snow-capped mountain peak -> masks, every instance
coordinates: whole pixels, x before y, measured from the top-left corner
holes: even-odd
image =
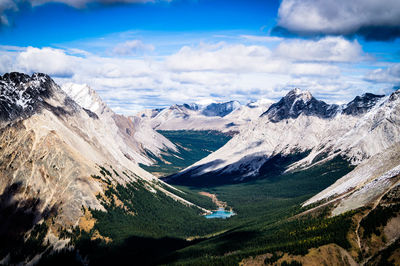
[[[294,101],[302,100],[303,102],[307,102],[311,100],[313,98],[312,94],[308,91],[304,91],[298,88],[295,88],[288,92],[288,93],[285,97],[292,99],[296,100]]]
[[[278,102],[272,105],[260,118],[253,121],[245,127],[224,146],[215,152],[173,177],[182,179],[185,175],[200,176],[212,173],[218,175],[228,175],[235,172],[236,180],[250,176],[257,176],[262,165],[269,159],[278,154],[285,156],[294,152],[309,152],[309,154],[294,167],[309,165],[316,161],[315,158],[323,156],[327,157],[339,154],[348,159],[350,163],[357,164],[371,157],[399,141],[398,137],[400,128],[400,122],[398,116],[398,106],[400,92],[395,92],[391,96],[383,97],[371,94],[365,94],[356,98],[347,105],[341,106],[333,104],[331,105],[316,99],[310,94],[297,90],[292,90]],[[345,111],[352,107],[355,111]]]
[[[356,96],[352,101],[347,104],[343,110],[343,113],[349,115],[358,115],[363,114],[367,112],[375,106],[378,101],[384,97],[384,95],[377,95],[370,93],[366,93],[360,96]]]
[[[185,103],[184,105],[183,103],[183,107],[184,107],[191,110],[196,111],[200,109],[200,106],[198,104],[194,103],[189,104]]]
[[[86,84],[81,84],[67,83],[62,85],[62,90],[64,91],[82,107],[89,110],[94,113],[100,115],[105,112],[110,110],[107,105],[103,102],[98,94],[91,88]]]
[[[233,111],[239,108],[240,108],[241,104],[237,101],[228,101],[230,102],[218,103],[213,103],[208,105],[203,109],[202,114],[206,116],[218,116],[223,117],[229,114]]]
[[[133,119],[138,121],[141,120],[147,123],[153,128],[159,130],[217,130],[223,132],[238,132],[242,126],[257,118],[271,105],[271,100],[263,99],[256,102],[252,102],[246,105],[242,105],[237,101],[232,101],[220,103],[212,103],[207,105],[193,104],[176,104],[164,109],[149,109],[138,113]]]
[[[116,145],[122,150],[124,154],[132,160],[138,163],[151,164],[153,159],[147,156],[146,150],[156,155],[160,154],[162,149],[169,149],[174,150],[177,148],[170,141],[152,129],[151,127],[133,119],[114,113],[94,90],[85,84],[66,83],[61,87],[67,95],[75,101],[90,115],[94,114],[101,119],[104,123],[108,125],[108,134],[112,136]]]
[[[49,76],[40,73],[36,73],[31,76],[21,73],[13,72],[11,73],[7,73],[0,77],[0,116],[1,120],[8,121],[14,120],[16,118],[22,116],[28,116],[33,113],[44,99],[50,97],[52,93],[52,87],[54,83]]]
[[[272,100],[265,98],[261,98],[263,99],[260,99],[256,101],[249,101],[246,105],[247,107],[252,108],[256,108],[262,106],[268,106],[272,104],[273,102]]]
[[[282,120],[291,118],[294,119],[298,117],[302,114],[309,116],[315,116],[323,118],[330,118],[334,116],[337,112],[340,106],[336,105],[330,105],[322,101],[315,99],[309,91],[303,91],[297,88],[292,90],[277,103],[271,105],[269,109],[260,116],[267,116],[271,122],[278,122]]]

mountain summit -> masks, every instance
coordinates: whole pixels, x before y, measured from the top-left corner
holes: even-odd
[[[241,106],[239,102],[237,101],[228,101],[230,102],[220,103],[213,103],[206,106],[202,112],[205,116],[218,116],[223,117],[229,114],[240,107]]]
[[[367,112],[373,107],[375,106],[380,99],[384,97],[384,95],[377,95],[370,93],[366,93],[360,96],[356,96],[351,102],[347,104],[343,110],[343,114],[344,113],[348,115],[358,115],[363,114]]]
[[[52,93],[52,87],[54,83],[48,75],[36,73],[31,76],[21,73],[13,72],[11,73],[7,73],[0,77],[0,119],[3,121],[11,121],[21,116],[28,117],[40,108],[41,102],[43,105],[45,99],[50,97]]]
[[[269,109],[264,113],[260,116],[266,116],[273,122],[278,122],[282,120],[291,118],[294,119],[298,117],[299,115],[304,114],[308,116],[316,116],[322,118],[329,118],[333,116],[338,112],[339,106],[334,104],[330,105],[322,101],[315,99],[309,91],[303,91],[297,88],[296,88],[291,91],[277,103],[271,105]]]

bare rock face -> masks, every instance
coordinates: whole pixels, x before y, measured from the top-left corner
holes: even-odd
[[[54,207],[58,211],[57,219],[59,223],[65,226],[75,224],[81,215],[81,207],[86,206],[98,209],[102,208],[95,196],[101,191],[101,187],[96,182],[92,181],[90,175],[97,172],[95,163],[82,156],[76,146],[72,147],[65,136],[68,130],[74,130],[77,138],[85,135],[76,125],[68,121],[84,120],[88,116],[76,103],[63,93],[50,77],[44,74],[34,74],[30,76],[19,73],[3,74],[0,80],[0,102],[1,110],[0,117],[1,121],[0,134],[0,193],[14,184],[21,184],[20,189],[13,194],[14,200],[23,200],[29,198],[35,198],[41,202],[37,207],[41,210]]]
[[[99,108],[85,109],[68,96],[49,76],[42,74],[27,75],[18,73],[10,73],[2,76],[0,80],[0,102],[1,106],[0,125],[0,195],[10,194],[13,202],[25,202],[28,198],[36,202],[34,223],[44,218],[44,214],[52,210],[52,220],[57,226],[65,228],[78,225],[79,220],[83,213],[82,208],[88,208],[104,210],[96,196],[104,194],[104,180],[111,185],[124,184],[141,180],[149,190],[158,190],[186,204],[191,204],[162,188],[156,178],[138,166],[141,158],[137,151],[139,145],[134,136],[136,129],[131,121],[125,117],[120,117],[105,105],[97,102]],[[101,167],[131,174],[111,174],[98,179]],[[19,188],[8,193],[13,186]],[[121,128],[130,130],[121,133]]]
[[[99,185],[91,180],[90,173],[96,173],[95,166],[91,163],[72,151],[60,137],[56,131],[50,131],[46,134],[41,136],[36,133],[34,129],[29,130],[24,126],[22,122],[18,122],[1,129],[0,134],[0,159],[1,163],[0,168],[0,191],[4,191],[6,187],[16,183],[21,183],[22,187],[14,196],[14,200],[23,200],[27,198],[34,197],[41,200],[40,209],[54,208],[58,211],[57,220],[63,226],[74,225],[81,215],[81,207],[85,206],[97,209],[103,209],[94,196],[102,190]]]
[[[91,117],[100,119],[103,123],[107,125],[109,134],[112,134],[116,144],[126,157],[136,163],[141,163],[147,165],[154,163],[154,158],[148,156],[148,151],[157,156],[164,150],[170,149],[173,150],[177,150],[174,144],[157,132],[148,126],[125,116],[114,113],[93,89],[85,84],[81,84],[67,83],[62,86],[62,90],[82,107]]]
[[[213,103],[209,105],[206,106],[202,111],[202,113],[206,116],[216,116],[223,117],[229,114],[240,107],[240,103],[236,101],[228,101],[230,102],[220,103]],[[186,103],[186,108],[193,110],[198,110],[198,107],[190,106]],[[190,108],[193,107],[195,108]]]
[[[271,122],[278,122],[290,118],[294,119],[298,117],[302,114],[309,116],[314,116],[322,118],[331,118],[335,116],[339,110],[339,106],[334,104],[330,105],[322,101],[317,100],[312,96],[310,92],[306,91],[302,91],[296,88],[292,90],[284,97],[280,101],[276,103],[271,105],[269,109],[264,113],[260,116],[267,116]]]
[[[24,74],[14,72],[10,73],[7,73],[0,77],[0,119],[4,121],[11,121],[19,117],[27,117],[33,114],[41,107],[44,100],[49,98],[52,94],[52,87],[54,83],[49,76],[42,74],[34,74],[31,76]]]
[[[374,107],[379,100],[385,96],[383,95],[377,95],[370,93],[366,93],[360,96],[356,96],[354,100],[347,104],[345,108],[343,109],[343,113],[347,114],[348,115],[358,115],[363,114],[367,112],[373,107]]]

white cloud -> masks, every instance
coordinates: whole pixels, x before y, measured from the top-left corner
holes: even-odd
[[[267,36],[249,35],[241,35],[240,37],[247,40],[251,41],[260,42],[277,42],[282,41],[285,39],[281,37],[271,36]]]
[[[167,58],[166,63],[167,67],[175,71],[222,71],[243,72],[264,71],[267,61],[271,56],[271,52],[268,48],[261,46],[246,46],[241,44],[235,45],[230,45],[222,43],[212,45],[206,44],[202,44],[197,47],[193,47],[185,46],[180,49],[178,53],[172,55]]]
[[[261,45],[253,45],[218,43],[214,44],[201,43],[197,46],[184,46],[178,52],[162,57],[155,55],[142,58],[122,57],[108,57],[96,55],[78,49],[26,48],[0,46],[0,72],[20,71],[28,73],[43,72],[50,74],[60,83],[69,82],[86,83],[98,91],[102,98],[113,108],[122,113],[132,114],[142,108],[161,107],[177,103],[207,101],[211,99],[218,101],[238,100],[242,102],[264,98],[280,98],[289,88],[296,87],[308,89],[314,94],[332,102],[348,100],[368,88],[371,92],[377,92],[378,84],[366,80],[364,71],[352,68],[365,57],[357,42],[351,42],[338,38],[302,41],[284,40],[274,49]],[[297,57],[297,52],[303,54]],[[367,64],[368,60],[360,63]]]
[[[400,63],[396,63],[391,65],[386,68],[381,68],[374,70],[370,72],[366,75],[366,80],[367,80],[380,83],[392,83],[399,84],[400,82]]]
[[[328,37],[315,41],[304,40],[296,39],[280,43],[276,51],[279,56],[286,57],[296,60],[307,61],[320,61],[343,62],[351,62],[360,61],[364,57],[361,45],[355,40],[351,42],[341,37]]]
[[[125,42],[117,44],[114,48],[113,51],[114,54],[126,56],[127,55],[137,55],[142,54],[146,52],[150,52],[154,50],[154,46],[149,44],[145,44],[140,40],[130,40]]]
[[[240,44],[233,45],[222,43],[212,45],[206,44],[202,44],[197,47],[184,46],[179,52],[167,58],[166,63],[167,67],[175,71],[214,71],[240,73],[249,72],[254,72],[300,74],[317,75],[338,74],[337,68],[329,65],[321,65],[325,62],[358,62],[368,57],[363,52],[361,47],[357,41],[349,41],[340,37],[327,37],[316,41],[310,40],[287,40],[283,41],[273,50],[261,45],[252,45],[248,46]]]
[[[40,49],[32,47],[28,47],[26,50],[18,54],[16,58],[16,64],[18,68],[25,72],[40,72],[47,73],[54,76],[72,76],[75,62],[79,58],[74,58],[69,56],[62,50],[50,48],[46,48]]]
[[[367,28],[379,27],[382,31],[382,27],[400,27],[400,1],[396,0],[302,0],[283,0],[280,5],[278,13],[278,25],[292,32],[300,34],[343,34],[345,35],[359,33],[368,35],[373,33]],[[383,40],[392,36],[380,36]],[[372,34],[383,34],[377,31]],[[389,35],[394,32],[385,32]],[[363,30],[367,30],[364,32],[359,32]]]

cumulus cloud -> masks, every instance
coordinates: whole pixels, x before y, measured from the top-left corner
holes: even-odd
[[[131,55],[137,55],[142,54],[146,52],[150,52],[154,50],[154,46],[149,44],[145,44],[140,40],[130,40],[116,45],[113,50],[113,53],[117,55],[124,55],[122,56]]]
[[[73,70],[74,64],[77,58],[74,61],[73,58],[65,54],[66,53],[62,50],[50,48],[45,48],[41,49],[32,47],[28,47],[26,50],[18,54],[16,58],[16,64],[18,68],[25,72],[40,72],[47,73],[50,75],[58,77],[69,77],[73,75]]]
[[[361,45],[355,40],[351,42],[341,37],[328,37],[315,41],[310,41],[298,39],[280,43],[276,50],[278,54],[283,57],[288,57],[295,60],[314,61],[348,62],[359,61],[364,57]]]
[[[393,64],[389,66],[389,67],[376,69],[370,72],[366,75],[366,80],[374,82],[383,83],[395,83],[400,84],[400,63],[396,63],[398,64]]]
[[[133,114],[143,108],[163,107],[176,103],[193,102],[238,100],[242,102],[264,98],[276,99],[284,95],[287,90],[294,87],[309,89],[314,95],[330,102],[345,102],[369,87],[371,92],[380,93],[379,84],[366,80],[364,71],[355,75],[354,65],[366,62],[357,42],[353,42],[340,38],[329,38],[318,40],[308,40],[302,41],[284,40],[274,48],[261,45],[253,45],[218,43],[214,44],[204,43],[193,46],[184,46],[177,52],[166,56],[130,57],[113,57],[96,55],[81,50],[71,49],[38,48],[30,47],[25,48],[0,46],[0,72],[20,71],[28,73],[43,72],[50,74],[61,84],[65,82],[86,83],[96,90],[109,105],[120,113]],[[300,57],[290,50],[304,52]],[[344,47],[352,52],[343,51],[340,47]],[[393,75],[397,75],[395,70],[388,71]]]
[[[179,51],[179,52],[167,58],[166,63],[169,68],[175,71],[205,71],[209,70],[216,71],[238,71],[242,72],[257,71],[266,71],[268,67],[266,63],[271,56],[271,51],[267,48],[263,46],[246,46],[241,44],[233,45],[228,45],[222,42],[220,43],[211,45],[209,44],[202,44],[197,47],[184,46]]]
[[[316,75],[330,73],[336,73],[339,71],[332,71],[335,67],[328,65],[318,65],[318,62],[353,62],[360,61],[368,57],[363,53],[362,48],[357,41],[349,41],[340,37],[328,37],[318,40],[286,40],[281,42],[276,49],[271,49],[261,45],[226,44],[224,43],[212,44],[202,44],[197,47],[184,46],[175,54],[168,57],[165,64],[171,69],[175,71],[219,71],[239,73],[252,72],[290,73]]]
[[[354,0],[350,1],[346,0],[283,0],[280,5],[278,12],[278,27],[273,31],[278,32],[283,30],[301,35],[318,35],[322,34],[335,35],[351,35],[358,34],[363,36],[368,40],[388,40],[400,37],[400,1],[396,0]]]

